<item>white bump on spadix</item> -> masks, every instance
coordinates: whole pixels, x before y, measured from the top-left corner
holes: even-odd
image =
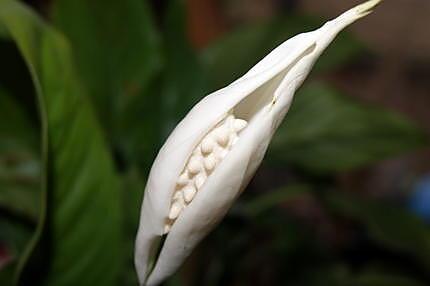
[[[198,160],[200,159],[196,157],[192,157],[188,165],[188,171],[193,175],[198,174],[196,173],[200,172],[202,166],[201,161],[202,160]]]
[[[169,215],[169,219],[176,219],[179,215],[182,209],[182,207],[180,203],[176,202],[174,202],[171,207],[170,210]]]
[[[197,189],[200,189],[203,185],[205,183],[206,177],[204,174],[200,173],[199,176],[198,174],[195,180],[195,185]]]
[[[247,125],[248,124],[247,121],[246,121],[242,119],[235,119],[234,122],[233,127],[235,132],[239,132],[244,129]]]
[[[204,155],[208,155],[209,154],[213,151],[214,147],[214,142],[212,138],[208,136],[207,138],[203,139],[203,140],[201,144],[201,151]]]
[[[204,159],[204,166],[207,171],[210,172],[215,168],[217,162],[216,161],[216,160],[212,154],[208,156],[208,157]]]
[[[184,201],[183,200],[183,196],[181,191],[176,191],[173,197],[173,200],[180,202]]]
[[[191,202],[194,197],[196,193],[196,189],[192,186],[190,186],[186,187],[183,191],[183,192],[185,200],[187,203]]]
[[[171,227],[171,224],[165,224],[164,227],[164,234],[166,234],[170,231]]]
[[[224,146],[226,146],[229,140],[229,134],[228,130],[225,127],[221,126],[223,127],[219,127],[216,131],[216,139],[219,145]]]
[[[217,165],[223,158],[227,156],[232,147],[238,140],[238,132],[246,127],[247,123],[245,120],[235,118],[233,114],[229,114],[228,116],[219,122],[217,126],[210,131],[206,135],[191,153],[191,157],[188,161],[185,168],[177,180],[176,192],[174,192],[168,217],[164,231],[168,233],[171,227],[184,208],[192,201],[199,191],[204,185],[208,177],[215,170]]]
[[[177,181],[177,184],[180,186],[184,186],[188,183],[189,179],[187,174],[185,171],[184,173],[180,175]]]

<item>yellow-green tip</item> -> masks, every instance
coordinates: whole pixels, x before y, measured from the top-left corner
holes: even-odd
[[[352,9],[353,10],[357,13],[360,18],[365,16],[372,12],[375,7],[383,1],[384,0],[371,0],[357,6]]]

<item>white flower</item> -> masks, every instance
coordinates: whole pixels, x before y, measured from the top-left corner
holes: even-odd
[[[176,127],[161,149],[152,167],[146,187],[141,212],[141,218],[136,241],[135,263],[141,285],[156,285],[175,272],[199,241],[211,231],[224,216],[234,201],[245,188],[262,160],[272,136],[289,109],[294,93],[307,76],[316,60],[339,32],[354,21],[368,14],[382,0],[371,0],[348,11],[314,31],[298,35],[280,45],[243,76],[228,86],[207,96],[198,103]]]

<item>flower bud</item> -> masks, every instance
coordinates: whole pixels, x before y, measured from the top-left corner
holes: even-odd
[[[354,21],[370,13],[381,0],[371,0],[348,11],[314,31],[298,35],[283,43],[248,71],[245,75],[229,85],[203,98],[176,127],[159,152],[151,169],[145,191],[141,212],[141,218],[136,241],[135,263],[141,285],[157,285],[176,270],[197,244],[201,240],[214,228],[227,212],[231,205],[244,189],[260,164],[272,137],[288,110],[295,92],[309,73],[316,60],[339,32]],[[165,238],[156,258],[157,248],[164,234]]]

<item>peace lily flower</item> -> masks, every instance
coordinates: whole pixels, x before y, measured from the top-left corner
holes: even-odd
[[[301,85],[317,59],[339,32],[354,21],[369,14],[381,0],[371,0],[348,11],[314,31],[298,35],[280,45],[243,76],[228,86],[205,97],[192,109],[173,131],[159,152],[150,172],[144,195],[139,228],[136,241],[135,263],[139,279],[141,285],[156,285],[175,272],[197,244],[213,229],[224,216],[234,201],[244,189],[260,164],[272,137],[288,110],[296,90]]]

